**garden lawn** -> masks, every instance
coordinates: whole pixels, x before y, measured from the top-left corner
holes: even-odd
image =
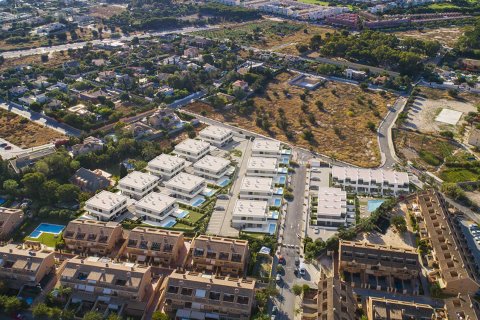
[[[29,240],[34,241],[38,241],[46,246],[53,248],[55,248],[56,244],[62,241],[62,236],[61,234],[57,235],[49,233],[43,233],[37,238],[33,238],[27,237],[24,239],[25,241]]]
[[[191,210],[187,217],[183,218],[188,221],[189,221],[194,224],[196,223],[203,218],[204,215],[200,213],[192,211]]]
[[[442,170],[440,174],[440,177],[443,181],[448,182],[454,183],[468,181],[475,181],[479,180],[480,174],[479,170],[463,168],[448,168],[443,170]]]

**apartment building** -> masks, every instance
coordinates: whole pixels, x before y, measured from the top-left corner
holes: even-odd
[[[23,211],[24,210],[2,207],[0,207],[0,239],[4,240],[9,238],[12,233],[23,221],[25,217]]]
[[[19,289],[24,285],[37,286],[45,276],[55,271],[55,263],[54,252],[41,250],[41,251],[26,249],[13,244],[8,244],[8,245],[0,247],[0,280],[4,281],[9,288],[15,289]]]
[[[407,319],[430,320],[448,320],[444,309],[438,309],[431,306],[431,305],[409,301],[395,300],[370,296],[366,298],[365,306],[366,314],[368,320]]]
[[[273,178],[249,177],[247,176],[243,178],[240,188],[239,198],[249,200],[269,200],[273,195]]]
[[[391,170],[375,169],[365,169],[349,167],[344,167],[332,166],[332,186],[340,187],[349,192],[384,195],[392,195],[396,196],[400,194],[409,192],[409,178],[407,172],[399,172]]]
[[[302,303],[302,320],[315,320],[319,319],[324,320],[335,320],[339,319],[346,320],[356,320],[356,308],[357,302],[350,285],[337,278],[327,276],[322,272],[318,283],[318,287],[304,292]]]
[[[113,220],[125,211],[127,207],[127,197],[122,195],[117,194],[107,191],[102,191],[86,201],[85,205],[85,209],[90,215],[98,220],[102,221],[106,221]]]
[[[143,198],[139,201],[135,203],[135,215],[137,216],[145,221],[158,222],[162,222],[165,218],[174,213],[178,206],[175,198],[169,196],[161,193],[156,192],[152,192]]]
[[[338,227],[347,225],[347,193],[340,188],[320,187],[315,200],[317,201],[311,204],[312,209],[312,213],[316,213],[316,225],[318,226],[338,228]],[[355,214],[355,208],[352,204],[348,209],[348,213]]]
[[[480,287],[479,283],[478,268],[461,229],[455,217],[461,214],[447,208],[443,199],[436,191],[430,190],[429,191],[418,193],[407,198],[409,204],[409,208],[413,211],[418,222],[420,238],[428,242],[432,249],[425,257],[429,266],[437,270],[430,273],[429,277],[431,281],[437,281],[445,293],[454,294],[461,292],[472,294],[476,292]]]
[[[252,156],[255,157],[267,157],[280,158],[281,154],[281,144],[279,141],[266,139],[255,139],[252,145]]]
[[[203,274],[191,271],[182,271],[176,270],[170,276],[168,280],[165,296],[165,311],[170,314],[174,315],[174,319],[189,319],[201,317],[202,318],[249,320],[254,302],[255,286],[255,280],[251,280]]]
[[[238,199],[233,210],[231,224],[234,228],[246,231],[253,232],[257,232],[264,233],[268,232],[268,216],[268,201],[264,200],[259,201],[257,200],[252,200]]]
[[[201,235],[193,239],[191,246],[192,258],[193,267],[197,270],[218,272],[222,274],[233,274],[244,275],[249,257],[249,252],[248,241],[244,240],[219,237],[205,235]]]
[[[206,182],[204,178],[199,177],[183,172],[182,172],[177,175],[165,183],[167,190],[171,192],[175,198],[182,200],[190,201],[197,196],[203,191],[206,186]]]
[[[186,139],[181,142],[177,145],[176,145],[174,149],[176,154],[181,157],[189,161],[194,162],[200,160],[203,156],[207,155],[210,149],[210,144],[206,142],[199,140],[190,139]]]
[[[339,273],[346,282],[351,284],[352,287],[356,287],[407,294],[418,294],[419,290],[419,286],[418,279],[420,267],[417,252],[413,249],[393,247],[360,242],[340,241],[339,250]]]
[[[144,197],[151,192],[158,186],[159,180],[157,176],[142,172],[138,171],[133,171],[120,180],[118,184],[118,188],[122,193],[124,195],[132,198],[136,200],[139,200]]]
[[[199,138],[217,147],[222,147],[233,141],[233,131],[227,128],[218,126],[209,126],[199,132]]]
[[[247,169],[246,174],[247,176],[262,177],[276,177],[279,172],[279,162],[278,158],[254,157],[250,157],[247,163]]]
[[[226,175],[230,167],[230,161],[224,158],[217,157],[209,155],[206,155],[198,161],[193,165],[194,171],[196,175],[204,178],[211,181],[216,181],[222,177]]]
[[[165,181],[169,180],[183,170],[185,166],[185,159],[175,156],[167,154],[161,154],[149,162],[147,166],[147,171],[151,174],[160,177]]]
[[[182,232],[144,227],[137,227],[129,232],[125,247],[123,253],[129,260],[141,264],[151,265],[174,266],[179,265],[179,256],[185,247],[184,240],[184,236]]]
[[[460,320],[467,320],[480,319],[480,305],[477,299],[472,295],[463,294],[457,293],[456,297],[445,299],[445,308],[447,315],[447,319]]]
[[[129,314],[142,315],[147,308],[149,298],[153,293],[151,268],[130,263],[116,263],[107,258],[90,257],[86,258],[74,257],[67,262],[60,278],[60,282],[63,287],[71,288],[73,292],[71,298],[71,303],[89,303],[124,314]]]
[[[93,220],[75,219],[77,220],[70,221],[63,232],[63,237],[66,247],[70,250],[78,253],[95,254],[106,255],[112,252],[117,244],[123,240],[122,235],[123,232],[122,227],[119,223],[110,221],[106,222]]]

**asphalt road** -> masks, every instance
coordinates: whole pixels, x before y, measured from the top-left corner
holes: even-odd
[[[391,130],[398,116],[403,109],[407,101],[406,97],[399,97],[392,107],[391,105],[388,113],[382,122],[378,129],[378,141],[381,154],[382,158],[382,164],[379,166],[382,168],[389,169],[393,168],[394,164],[398,162],[398,158],[396,156],[393,143],[392,130]]]
[[[285,257],[284,272],[282,276],[282,281],[279,286],[280,298],[273,300],[279,310],[278,319],[294,319],[295,313],[295,296],[292,291],[293,284],[304,281],[294,274],[295,266],[295,257],[300,257],[302,244],[300,236],[303,232],[305,216],[304,213],[304,195],[305,189],[306,169],[305,165],[301,165],[295,169],[295,173],[291,177],[290,185],[293,189],[294,199],[288,203],[284,224],[280,227],[284,229],[283,234],[283,239],[278,239],[281,243],[280,254]],[[272,267],[275,271],[276,264]]]

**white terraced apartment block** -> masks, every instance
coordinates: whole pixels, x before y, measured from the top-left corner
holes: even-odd
[[[123,195],[128,196],[136,200],[139,200],[144,197],[151,192],[157,187],[160,179],[157,176],[144,173],[137,171],[133,171],[119,181],[118,188],[122,193]]]
[[[161,177],[165,181],[170,180],[174,176],[183,170],[185,166],[185,159],[175,156],[167,154],[161,154],[149,162],[147,166],[147,171],[156,176]]]
[[[236,201],[236,203],[232,215],[232,227],[239,229],[246,228],[263,230],[267,228],[268,220],[268,201],[256,201],[240,199]]]
[[[127,206],[127,197],[122,195],[117,194],[107,191],[102,191],[86,201],[85,206],[85,210],[91,215],[97,218],[97,220],[104,221],[114,220],[113,219],[118,216],[126,210]]]
[[[215,146],[220,147],[224,146],[233,140],[233,131],[229,129],[223,127],[217,126],[210,126],[200,131],[199,135],[201,139]]]
[[[243,178],[241,185],[239,195],[240,199],[255,200],[269,200],[273,195],[273,178],[249,177],[247,176]]]
[[[409,192],[409,178],[407,172],[399,172],[391,170],[375,169],[364,169],[348,167],[342,167],[334,166],[332,169],[332,182],[333,186],[340,186],[345,190],[360,193],[386,195],[396,195]]]
[[[281,143],[278,141],[266,139],[255,139],[252,145],[252,156],[255,157],[267,157],[280,158],[281,154]]]
[[[339,188],[335,188],[323,187],[319,188],[318,195],[318,201],[316,213],[317,224],[318,226],[335,227],[343,226],[346,224],[347,212],[347,192]]]
[[[206,186],[206,182],[204,178],[199,177],[186,173],[182,172],[177,175],[165,183],[165,186],[169,192],[171,192],[175,197],[180,199],[191,200],[202,192]]]
[[[249,176],[262,177],[275,177],[278,172],[278,159],[276,158],[254,157],[250,157],[247,164],[247,170],[246,174]]]
[[[195,162],[199,160],[208,153],[210,148],[210,144],[206,142],[198,140],[190,139],[186,139],[175,146],[175,153],[179,156],[191,162]]]
[[[159,222],[163,221],[166,217],[173,213],[178,207],[176,201],[176,199],[167,195],[155,192],[152,192],[143,198],[139,201],[135,203],[135,212],[136,216],[149,221]]]
[[[193,165],[195,174],[210,180],[217,180],[226,174],[228,170],[230,165],[230,161],[226,159],[209,155],[207,155],[198,161]]]

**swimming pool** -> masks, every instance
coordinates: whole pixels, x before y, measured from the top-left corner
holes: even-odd
[[[6,201],[6,199],[5,198],[1,198],[0,196],[0,205],[4,204]]]
[[[218,186],[223,187],[227,186],[230,182],[230,179],[225,177],[223,178],[221,178],[217,183]]]
[[[290,157],[288,156],[282,156],[281,159],[281,163],[284,164],[289,164],[290,160]]]
[[[284,175],[280,176],[277,176],[276,179],[276,184],[279,184],[284,185],[286,182],[286,176],[282,176]]]
[[[283,188],[279,187],[281,188],[277,188],[274,190],[274,194],[277,195],[283,195],[284,191]]]
[[[57,235],[61,233],[65,227],[66,226],[44,223],[39,224],[36,229],[31,233],[29,237],[32,238],[37,238],[43,233],[49,233]]]
[[[272,201],[272,206],[279,207],[281,206],[281,199],[279,198],[273,198]]]
[[[176,212],[176,217],[180,219],[183,218],[185,218],[189,213],[189,212],[185,210],[181,210]]]
[[[173,227],[176,223],[176,221],[172,220],[171,220],[167,222],[162,225],[162,227],[168,228]]]
[[[277,223],[271,223],[270,225],[269,223],[268,229],[268,233],[271,235],[275,234],[277,225],[275,224]]]
[[[367,205],[367,211],[371,213],[372,212],[379,208],[380,206],[385,200],[377,199],[373,200],[368,200]]]
[[[192,204],[191,202],[191,206],[196,207],[200,206],[201,204],[205,202],[205,198],[201,197],[199,198],[197,198]]]

